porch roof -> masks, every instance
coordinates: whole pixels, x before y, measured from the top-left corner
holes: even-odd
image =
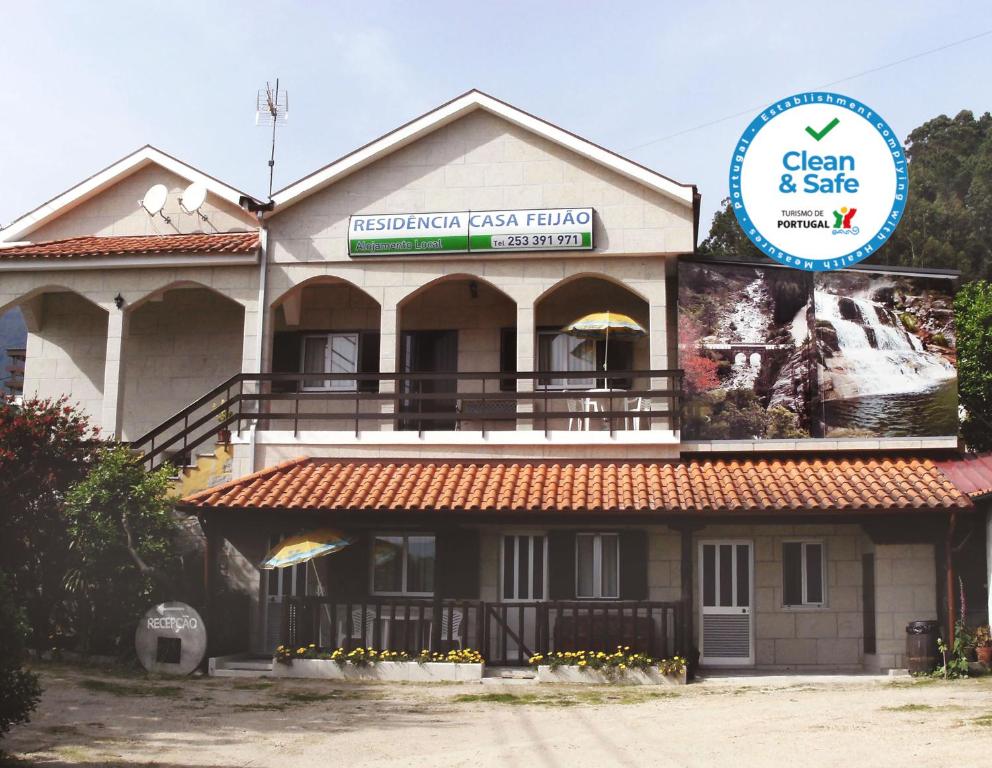
[[[961,490],[974,499],[980,498],[992,494],[992,452],[983,454],[966,454],[950,459],[938,461],[937,466]]]
[[[251,254],[259,248],[259,233],[249,232],[119,236],[86,236],[34,243],[26,243],[9,246],[0,245],[0,261],[8,261],[37,258],[48,259],[64,259],[153,254]]]
[[[895,458],[782,460],[691,460],[675,462],[367,461],[326,460],[301,457],[183,498],[179,506],[190,511],[257,509],[316,511],[608,513],[662,514],[867,513],[905,510],[932,511],[972,507],[971,501],[928,459]]]

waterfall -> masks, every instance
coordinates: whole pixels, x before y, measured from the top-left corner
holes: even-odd
[[[732,342],[755,343],[764,343],[767,337],[770,320],[768,308],[772,297],[765,283],[763,272],[759,274],[755,279],[747,284],[730,311],[724,318],[718,332],[721,338]],[[727,390],[740,389],[753,389],[760,373],[761,365],[761,355],[740,352],[735,355],[730,374],[723,385]]]
[[[956,376],[955,367],[940,355],[926,351],[920,339],[905,330],[896,314],[882,305],[860,297],[844,297],[820,291],[815,291],[815,312],[817,321],[828,321],[836,332],[839,352],[825,360],[833,387],[833,397],[845,399],[873,395],[925,392]],[[841,303],[844,298],[849,301],[846,312],[842,311]],[[843,315],[857,315],[857,321]]]

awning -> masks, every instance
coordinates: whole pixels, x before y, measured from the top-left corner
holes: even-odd
[[[195,513],[216,510],[269,509],[311,511],[351,511],[503,513],[623,513],[643,515],[807,513],[867,513],[903,511],[941,511],[972,508],[972,501],[946,477],[932,460],[911,458],[849,458],[794,460],[692,460],[665,462],[469,461],[352,461],[298,458],[186,497],[179,506]]]
[[[937,466],[959,489],[974,499],[992,494],[992,453],[984,454],[967,454],[951,459],[936,461]]]

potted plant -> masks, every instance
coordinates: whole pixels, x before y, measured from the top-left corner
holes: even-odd
[[[226,426],[233,416],[229,409],[225,408],[216,413],[215,417],[218,423],[222,425],[217,434],[217,442],[225,445],[229,445],[231,441],[231,430]],[[220,404],[216,403],[212,405],[213,409],[219,408]]]
[[[977,628],[974,635],[973,640],[976,652],[977,660],[988,668],[992,669],[992,632],[989,625],[984,625]]]

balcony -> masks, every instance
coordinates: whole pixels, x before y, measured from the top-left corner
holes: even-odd
[[[334,442],[358,441],[384,445],[421,441],[472,442],[481,440],[510,445],[533,444],[537,440],[582,444],[618,441],[643,444],[675,441],[678,429],[681,370],[611,370],[605,373],[588,371],[381,373],[332,372],[237,374],[132,443],[151,467],[169,460],[181,460],[226,429],[241,434],[253,426],[257,433],[274,433],[299,441]]]

